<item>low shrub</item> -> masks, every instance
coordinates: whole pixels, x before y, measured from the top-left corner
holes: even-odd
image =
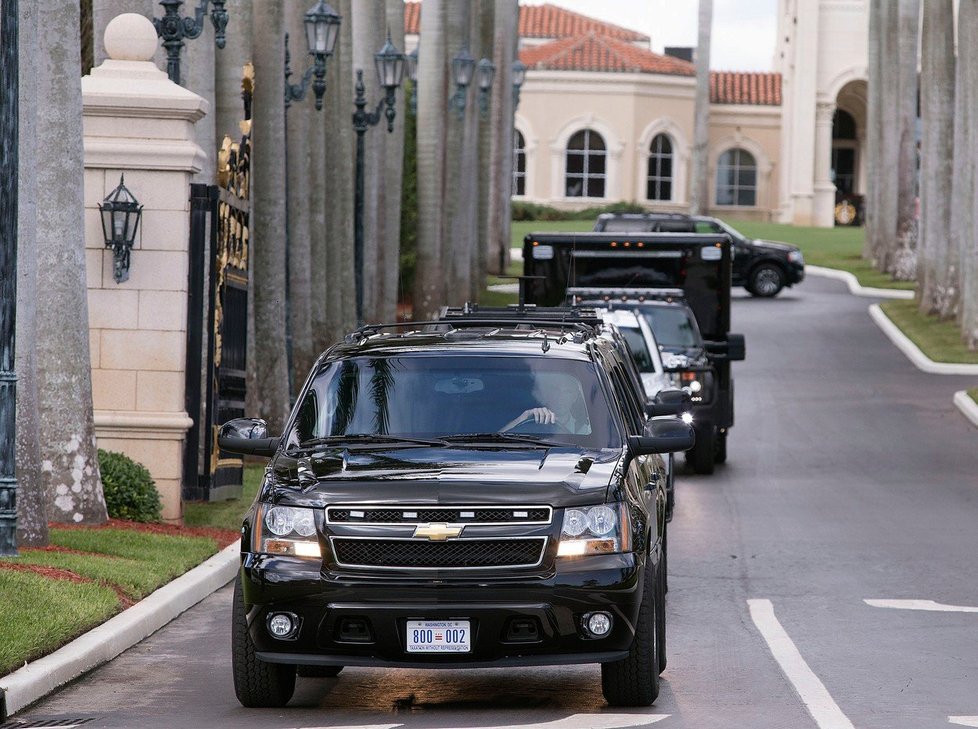
[[[98,455],[104,494],[108,515],[113,518],[142,522],[161,522],[162,507],[159,494],[152,476],[146,468],[123,454],[99,449]]]

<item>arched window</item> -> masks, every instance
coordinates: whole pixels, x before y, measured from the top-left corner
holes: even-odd
[[[646,199],[651,200],[668,201],[672,199],[673,170],[673,147],[670,138],[665,134],[658,134],[652,140],[649,151],[648,164]]]
[[[514,129],[514,137],[512,194],[516,196],[524,196],[526,192],[525,188],[526,178],[526,157],[525,140],[520,131]]]
[[[565,196],[572,197],[604,198],[605,194],[606,168],[606,145],[601,135],[591,129],[585,129],[574,134],[568,142],[566,152],[565,183]]]
[[[718,159],[717,168],[716,205],[756,206],[757,172],[756,161],[750,153],[743,149],[735,148],[726,151]]]

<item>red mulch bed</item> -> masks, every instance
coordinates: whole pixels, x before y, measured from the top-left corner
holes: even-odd
[[[125,529],[163,535],[198,537],[207,537],[215,540],[221,548],[228,546],[239,538],[239,533],[234,530],[228,530],[211,527],[187,527],[173,524],[155,523],[144,523],[115,519],[109,519],[104,525],[96,526],[91,526],[71,524],[51,523],[51,528],[66,529]]]

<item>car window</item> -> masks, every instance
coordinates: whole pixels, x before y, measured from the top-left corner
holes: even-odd
[[[557,424],[524,423],[507,428],[507,432],[552,436],[555,441],[596,448],[619,447],[620,437],[593,363],[545,356],[526,357],[453,355],[453,354],[377,357],[358,357],[325,363],[315,375],[297,407],[289,439],[295,443],[334,436],[353,435],[388,435],[406,437],[432,437],[498,432],[528,410],[547,407],[557,415]]]
[[[678,306],[646,306],[639,310],[652,329],[657,341],[661,347],[680,347],[684,348],[701,346],[701,336],[690,311],[684,307]]]
[[[655,372],[654,363],[646,341],[641,330],[637,327],[618,326],[628,346],[632,357],[640,372]]]
[[[695,232],[699,234],[708,234],[727,233],[718,223],[710,221],[697,221],[695,225]]]
[[[616,232],[633,233],[652,232],[654,223],[646,219],[622,218],[605,220],[601,229],[605,232]]]
[[[626,373],[623,360],[619,358],[619,351],[609,355],[610,372],[616,393],[623,411],[627,419],[627,426],[630,432],[634,434],[641,433],[645,422],[644,408],[639,401],[639,394]]]

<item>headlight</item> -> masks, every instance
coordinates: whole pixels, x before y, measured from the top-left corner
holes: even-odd
[[[800,264],[804,264],[804,260],[803,255],[801,251],[790,251],[787,256],[789,261]]]
[[[321,552],[316,532],[313,510],[309,508],[261,505],[259,514],[258,533],[258,551],[269,554],[285,555],[321,559]]]
[[[563,557],[617,553],[630,551],[630,528],[625,503],[616,504],[567,509],[565,512],[558,551],[558,556]]]
[[[670,372],[666,373],[672,386],[677,389],[681,389],[688,393],[692,402],[697,403],[711,400],[714,381],[714,376],[712,372],[707,370],[688,371]]]

